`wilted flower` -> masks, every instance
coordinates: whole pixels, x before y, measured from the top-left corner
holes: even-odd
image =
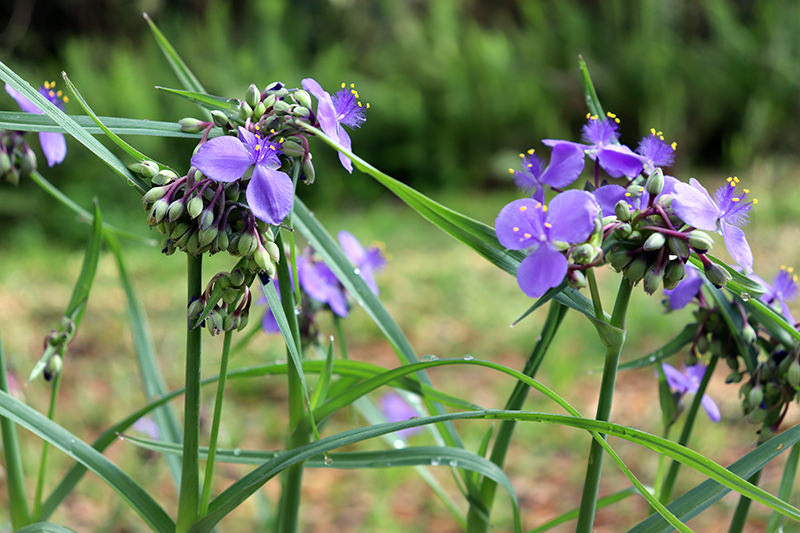
[[[668,384],[671,389],[682,396],[688,393],[695,394],[698,389],[707,367],[700,363],[685,368],[683,373],[666,363],[661,364]],[[718,422],[721,418],[719,410],[716,404],[708,395],[704,394],[701,400],[701,404],[712,422]]]
[[[66,155],[66,142],[63,134],[56,132],[40,132],[39,135],[40,144],[50,167],[62,162]],[[63,103],[68,102],[68,97],[62,95],[62,91],[55,91],[55,82],[46,82],[39,89],[40,94],[47,99],[62,111],[64,110]],[[39,108],[24,96],[8,84],[5,87],[6,92],[13,98],[24,112],[36,114],[44,114]]]
[[[203,144],[191,159],[191,164],[212,180],[222,182],[232,182],[243,178],[248,170],[252,168],[252,177],[247,184],[246,197],[249,206],[254,215],[261,220],[270,224],[277,225],[288,215],[292,207],[294,192],[292,180],[287,174],[279,170],[281,163],[279,158],[280,144],[263,137],[258,133],[254,134],[240,126],[238,138],[226,135],[214,138]]]
[[[352,83],[349,87],[343,83],[340,89],[333,97],[321,87],[319,83],[310,77],[302,80],[303,88],[317,98],[318,104],[316,116],[322,131],[349,151],[351,150],[351,141],[349,136],[342,126],[347,126],[352,128],[359,127],[366,120],[365,111],[370,105],[365,106],[359,101],[357,92]],[[340,162],[347,171],[351,173],[353,169],[351,160],[343,154],[339,153]]]

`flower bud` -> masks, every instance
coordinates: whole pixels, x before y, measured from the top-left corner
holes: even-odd
[[[264,103],[265,102],[258,102],[253,108],[253,120],[257,120],[261,118],[265,113],[266,111],[266,107]]]
[[[571,270],[568,274],[567,279],[569,286],[575,289],[581,289],[586,287],[586,280],[585,276],[582,271],[576,270]]]
[[[203,210],[203,201],[199,196],[194,196],[187,204],[186,208],[187,212],[192,219],[197,218]]]
[[[313,164],[311,161],[311,157],[309,153],[309,157],[305,158],[302,164],[303,181],[307,186],[313,183],[315,179],[315,172]]]
[[[61,371],[63,366],[63,362],[62,358],[60,354],[56,353],[48,360],[43,373],[44,377],[46,381],[51,381],[55,377],[59,375]]]
[[[220,110],[212,110],[210,113],[213,121],[216,126],[221,127],[230,127],[231,125],[227,115]]]
[[[195,234],[195,230],[193,228],[189,228],[175,240],[175,244],[178,248],[185,249],[191,237]]]
[[[205,229],[201,229],[198,234],[198,243],[201,248],[213,242],[217,238],[219,231],[216,226],[211,226]]]
[[[223,321],[225,316],[223,311],[219,309],[214,309],[208,316],[205,321],[206,326],[209,332],[212,336],[217,334],[222,331],[222,327]]]
[[[270,94],[262,101],[267,109],[272,108],[277,100],[277,98],[274,94]]]
[[[158,187],[153,187],[146,192],[143,196],[142,201],[147,205],[152,204],[164,197],[170,188],[169,186],[162,186]]]
[[[199,227],[200,230],[206,230],[212,226],[215,220],[215,216],[212,208],[208,208],[203,210],[200,216]]]
[[[167,185],[178,179],[178,175],[174,171],[167,169],[161,169],[154,177],[153,175],[152,181],[154,185]]]
[[[725,285],[731,278],[731,274],[721,267],[713,263],[709,263],[705,265],[704,271],[707,278],[710,282],[719,288]]]
[[[796,389],[800,386],[800,363],[795,359],[791,364],[787,372],[787,381],[790,385]]]
[[[758,424],[764,421],[766,417],[766,410],[759,408],[754,408],[748,415],[748,421],[754,424]]]
[[[234,202],[238,201],[240,193],[240,187],[238,181],[236,181],[224,185],[224,191],[226,196],[226,200],[230,202]]]
[[[240,287],[244,284],[245,278],[240,268],[234,268],[229,275],[231,286]]]
[[[278,263],[280,258],[280,251],[277,245],[273,241],[267,240],[263,245],[268,253],[270,258],[273,263]]]
[[[153,221],[156,223],[161,223],[166,216],[170,204],[166,200],[162,198],[155,202],[152,208],[152,212],[151,216]]]
[[[678,237],[672,236],[667,239],[667,243],[669,248],[672,254],[676,255],[681,261],[686,261],[690,254],[689,246],[686,240]]]
[[[217,248],[220,250],[227,250],[229,243],[229,239],[227,231],[219,231],[217,237]]]
[[[253,111],[252,107],[246,102],[242,101],[239,105],[237,110],[239,115],[242,120],[246,120],[252,117]]]
[[[648,265],[647,260],[641,256],[637,256],[627,267],[624,272],[624,277],[634,284],[638,283],[644,276]]]
[[[225,304],[230,306],[236,302],[240,298],[242,291],[238,289],[229,288],[223,292],[222,296],[222,300]]]
[[[632,259],[627,250],[617,245],[607,256],[608,261],[617,272],[622,271],[632,260]]]
[[[264,248],[263,246],[259,246],[253,254],[253,258],[261,271],[268,271],[270,267],[274,273],[274,267],[271,260],[270,255]]]
[[[656,168],[654,172],[650,174],[646,181],[645,186],[645,190],[652,196],[657,196],[662,192],[664,184],[664,177],[663,172],[661,168]]]
[[[186,117],[188,118],[183,118],[178,121],[181,131],[188,133],[197,133],[202,131],[207,127],[208,123],[199,120],[191,117]]]
[[[654,232],[648,237],[643,245],[643,249],[646,251],[655,251],[660,249],[666,244],[666,239],[663,234],[658,232]]]
[[[167,219],[171,222],[175,222],[184,214],[185,210],[185,204],[182,199],[173,201],[169,206],[167,215]]]
[[[276,100],[274,104],[273,105],[273,110],[277,113],[285,113],[289,111],[290,109],[290,105],[282,100]]]
[[[704,253],[711,249],[713,242],[712,238],[706,233],[700,230],[692,230],[688,235],[688,244],[699,253]]]
[[[187,231],[191,228],[184,222],[182,222],[175,225],[171,230],[169,236],[172,239],[176,240]]]
[[[20,157],[20,166],[19,170],[21,176],[27,176],[31,174],[36,168],[36,155],[30,148],[26,146],[26,149],[22,153]]]
[[[742,327],[741,331],[742,337],[747,344],[754,345],[757,340],[757,336],[756,332],[752,326],[748,323]]]
[[[12,166],[6,173],[3,177],[9,183],[14,186],[18,185],[20,177],[19,171],[14,167]]]
[[[570,257],[575,264],[580,264],[584,265],[590,263],[596,259],[599,253],[597,249],[590,244],[586,243],[576,246],[573,250]]]
[[[245,94],[245,101],[251,108],[256,106],[260,102],[261,96],[260,91],[255,84],[251,84],[248,88]]]
[[[11,169],[11,160],[7,152],[0,147],[0,177]]]
[[[296,102],[302,106],[308,108],[312,108],[312,101],[310,97],[309,93],[304,90],[295,90],[292,94]]]
[[[311,113],[307,107],[294,105],[296,106],[291,106],[290,111],[292,115],[302,118],[306,118],[310,117]]]
[[[616,227],[613,231],[613,236],[619,239],[626,239],[630,235],[632,231],[632,226],[628,223],[623,223]]]
[[[222,321],[222,327],[223,331],[233,331],[235,328],[235,319],[232,314],[228,314]]]
[[[624,200],[619,200],[615,206],[614,211],[616,216],[620,221],[624,222],[628,222],[631,218],[630,205]]]
[[[304,148],[298,143],[292,140],[286,140],[281,146],[281,150],[286,156],[293,157],[302,157],[305,153]]]
[[[668,262],[665,268],[663,280],[665,290],[666,289],[673,289],[684,277],[686,268],[683,262],[679,260],[674,260]]]
[[[258,245],[257,238],[249,233],[245,233],[240,235],[237,246],[239,254],[245,257],[250,257],[255,252]]]
[[[760,406],[760,405],[763,400],[763,393],[762,389],[759,385],[755,385],[749,392],[747,397],[749,402],[751,406],[756,407]]]
[[[662,272],[655,267],[651,267],[647,272],[644,277],[643,288],[647,294],[652,295],[658,289],[661,284],[662,280]]]
[[[249,317],[249,313],[242,313],[238,318],[238,319],[236,323],[236,327],[237,331],[241,331],[244,330],[247,325]]]

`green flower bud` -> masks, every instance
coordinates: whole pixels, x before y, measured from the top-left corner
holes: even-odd
[[[713,263],[708,263],[704,269],[705,275],[710,282],[719,288],[725,285],[732,277],[725,269]]]
[[[199,251],[200,251],[199,236],[198,232],[192,231],[184,247],[186,252],[192,255],[198,255]]]
[[[685,274],[686,268],[683,262],[679,260],[674,260],[668,262],[665,268],[663,280],[665,290],[666,289],[672,289],[684,278]]]
[[[264,103],[265,102],[258,102],[253,108],[253,120],[257,120],[262,117],[265,113],[267,108],[266,107]]]
[[[637,256],[627,267],[624,272],[624,277],[634,284],[638,283],[644,276],[648,265],[647,260],[641,256]]]
[[[766,410],[759,408],[754,408],[748,415],[748,421],[754,424],[759,424],[763,422],[766,417]]]
[[[699,253],[704,253],[711,249],[713,242],[712,238],[706,233],[700,230],[693,230],[688,235],[688,244]]]
[[[182,199],[180,200],[176,200],[169,204],[167,218],[170,222],[174,222],[178,220],[185,212],[185,204]]]
[[[227,231],[219,231],[217,238],[217,248],[220,250],[227,250],[229,245],[229,239]]]
[[[264,242],[264,247],[268,253],[272,263],[278,263],[280,258],[280,251],[277,245],[273,241],[269,241]]]
[[[260,101],[261,94],[259,89],[255,84],[251,84],[248,88],[245,94],[245,101],[251,108],[256,106]]]
[[[229,277],[231,285],[235,287],[240,287],[244,284],[245,278],[240,268],[235,268],[230,272]]]
[[[178,179],[178,175],[174,171],[167,169],[163,169],[157,172],[157,173],[152,179],[153,184],[158,185],[165,185],[169,184]]]
[[[200,248],[210,244],[217,238],[219,231],[216,226],[211,226],[205,229],[201,229],[198,234],[198,241]]]
[[[709,341],[707,335],[702,335],[697,338],[696,344],[695,342],[695,347],[698,352],[702,354],[707,352],[709,348]],[[735,369],[734,367],[733,370],[738,370],[738,365]]]
[[[0,149],[0,177],[11,169],[11,160],[9,156],[4,149]]]
[[[253,111],[252,107],[246,102],[242,101],[239,105],[237,111],[242,120],[246,120],[252,117]]]
[[[645,190],[652,196],[657,196],[662,192],[664,184],[664,177],[663,172],[661,168],[656,168],[654,172],[649,175],[645,184]]]
[[[796,389],[800,387],[800,364],[797,360],[793,360],[787,371],[787,381],[790,385]]]
[[[302,164],[303,181],[307,185],[313,184],[315,177],[315,172],[314,167],[311,161],[311,155],[309,154],[304,160]]]
[[[651,295],[656,292],[661,284],[662,278],[662,272],[657,269],[658,268],[653,267],[648,270],[644,277],[643,288],[647,294]]]
[[[229,314],[223,319],[222,323],[222,327],[223,331],[231,331],[235,329],[235,323],[234,316],[230,314]]]
[[[234,288],[230,288],[225,290],[222,296],[222,300],[225,304],[230,306],[236,302],[240,298],[242,291]]]
[[[197,133],[203,131],[207,127],[208,123],[199,120],[191,117],[186,117],[188,118],[183,118],[178,121],[181,131],[189,133]]]
[[[277,100],[277,96],[276,98],[275,94],[269,94],[263,101],[264,104],[266,109],[268,109],[274,106],[274,105]]]
[[[217,334],[222,331],[222,326],[224,319],[227,314],[223,310],[219,309],[214,309],[208,316],[205,321],[205,324],[209,332],[212,336]]]
[[[663,234],[658,232],[654,232],[648,237],[643,245],[643,249],[646,251],[655,251],[661,249],[666,243],[666,239]]]
[[[573,270],[568,273],[568,277],[567,279],[569,286],[575,289],[581,289],[587,286],[585,275],[581,271],[577,270]]]
[[[627,222],[630,221],[631,217],[630,205],[624,200],[619,200],[615,206],[614,211],[617,219],[623,222]]]
[[[611,266],[618,272],[623,270],[632,260],[632,259],[627,250],[619,246],[615,246],[606,257]]]
[[[19,172],[16,168],[12,166],[5,174],[3,177],[9,183],[14,186],[18,185],[19,183],[20,176]]]
[[[257,238],[251,234],[246,233],[240,235],[237,246],[239,254],[245,257],[250,257],[255,252],[258,245]]]
[[[304,148],[298,143],[292,140],[286,140],[281,146],[281,150],[286,156],[293,157],[302,157],[305,153]]]
[[[240,193],[240,189],[239,182],[235,181],[224,185],[224,191],[226,196],[226,200],[230,202],[234,202],[238,201]]]
[[[165,199],[161,198],[153,204],[152,213],[152,219],[157,223],[162,222],[166,216],[170,205]]]
[[[290,105],[282,100],[276,100],[272,107],[273,107],[273,110],[277,113],[285,113],[289,112],[290,108]]]
[[[312,101],[310,95],[304,90],[295,90],[292,94],[296,102],[302,106],[308,108],[312,108]]]
[[[170,232],[169,237],[174,240],[177,239],[187,231],[190,229],[188,224],[182,222],[175,225]]]
[[[210,113],[213,121],[216,126],[221,127],[230,127],[231,125],[228,117],[225,113],[220,110],[212,110]]]
[[[754,407],[758,407],[761,403],[763,399],[763,393],[762,389],[759,385],[755,385],[749,392],[747,398],[750,405]]]
[[[741,382],[743,376],[742,373],[738,372],[732,372],[726,377],[725,382],[726,384],[737,383]]]
[[[627,237],[627,241],[635,242],[643,240],[643,236],[641,232],[638,230],[633,230]]]
[[[257,248],[253,254],[253,257],[261,271],[268,271],[268,264],[274,271],[274,266],[272,266],[272,262],[269,254],[262,246]]]
[[[680,260],[685,261],[687,260],[690,254],[689,246],[686,240],[678,237],[672,236],[667,239],[667,242],[670,252],[678,257]]]
[[[199,196],[194,196],[187,204],[186,208],[187,212],[192,219],[196,218],[200,215],[203,210],[203,201]]]
[[[200,216],[199,229],[202,230],[206,230],[211,227],[215,220],[215,215],[212,208],[208,208],[203,211]]]
[[[20,168],[19,168],[21,176],[29,176],[36,168],[36,161],[37,161],[35,153],[29,148],[24,151],[20,157]]]
[[[146,192],[143,196],[142,201],[147,205],[152,204],[164,197],[164,196],[168,191],[170,187],[168,186],[163,186],[159,187],[153,187]]]
[[[233,255],[240,255],[238,248],[238,243],[240,238],[240,234],[234,231],[229,237],[228,252]]]
[[[185,249],[188,243],[191,238],[195,233],[194,229],[190,228],[178,237],[175,241],[175,246],[181,249]]]
[[[244,330],[247,325],[249,317],[247,313],[242,313],[239,317],[237,321],[236,326],[237,331],[241,331]]]
[[[290,111],[292,115],[302,118],[306,118],[310,117],[310,111],[307,107],[301,106],[291,106]]]
[[[63,361],[61,355],[57,353],[50,357],[47,363],[43,372],[44,377],[46,381],[51,381],[55,377],[59,375],[62,369],[63,365]]]
[[[573,250],[570,256],[572,261],[576,264],[580,264],[584,265],[590,263],[596,259],[599,253],[597,249],[590,244],[586,243],[576,246]]]
[[[756,332],[750,324],[746,324],[742,327],[741,332],[742,336],[746,343],[753,345],[757,342],[757,336]]]
[[[623,223],[615,228],[613,231],[614,236],[620,239],[625,239],[631,234],[632,230],[631,225],[627,223]]]

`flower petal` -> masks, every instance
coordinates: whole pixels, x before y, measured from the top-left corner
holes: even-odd
[[[210,140],[201,146],[191,159],[191,164],[213,180],[223,182],[231,182],[240,179],[247,170],[255,161],[255,157],[238,138],[225,135]]]
[[[297,267],[298,271],[298,275],[302,289],[313,299],[325,303],[327,300],[328,293],[327,284],[327,279],[316,267],[316,263],[312,263],[308,261],[298,262]]]
[[[22,111],[29,113],[38,114],[44,113],[35,105],[29,100],[10,85],[6,84],[5,87],[6,92],[17,102]]]
[[[351,146],[351,140],[345,129],[338,125],[336,127],[337,137],[334,137],[344,149],[350,152],[352,151]],[[342,165],[348,172],[352,174],[353,168],[352,162],[349,157],[339,151],[338,156]]]
[[[347,317],[349,311],[346,299],[346,295],[344,290],[337,282],[337,286],[329,286],[329,290],[327,302],[333,312],[340,317]]]
[[[665,375],[668,384],[671,389],[681,394],[688,392],[691,392],[694,385],[690,378],[672,366],[666,363],[662,363],[662,369]]]
[[[719,409],[716,404],[711,397],[707,395],[703,395],[701,399],[701,404],[706,412],[709,418],[713,422],[720,422],[721,416]]]
[[[609,176],[617,178],[624,176],[632,178],[640,174],[643,167],[641,156],[636,155],[629,147],[622,145],[608,145],[598,150],[597,155],[598,160],[601,166]]]
[[[337,235],[340,244],[343,251],[353,265],[357,267],[364,263],[366,256],[366,252],[358,240],[350,233],[346,231],[340,231]]]
[[[689,185],[681,182],[674,184],[673,199],[671,207],[677,216],[687,224],[705,231],[717,231],[717,222],[721,214],[720,210],[711,198],[706,189],[695,179],[691,177]]]
[[[693,267],[687,267],[685,277],[672,289],[665,289],[664,294],[668,297],[670,308],[673,310],[681,309],[690,303],[698,293],[702,286],[702,279]]]
[[[318,101],[316,116],[321,128],[326,135],[335,139],[337,138],[336,131],[338,124],[336,118],[336,112],[331,95],[323,89],[317,81],[311,78],[302,79],[302,85],[303,89],[312,94]]]
[[[65,138],[63,134],[56,132],[40,132],[39,135],[40,144],[43,151],[48,162],[48,166],[51,167],[62,162],[66,155],[67,150]]]
[[[553,187],[560,188],[568,186],[575,181],[583,170],[585,163],[583,151],[579,146],[562,143],[553,147],[550,162],[541,176],[540,181]]]
[[[550,288],[558,286],[563,280],[567,272],[567,261],[563,254],[547,245],[539,247],[520,263],[517,273],[517,278],[519,286],[525,294],[532,298],[539,298]]]
[[[625,199],[626,189],[618,185],[612,184],[598,187],[593,193],[594,196],[601,209],[603,216],[610,216],[615,214],[615,206],[621,199]]]
[[[569,190],[559,194],[550,201],[547,213],[547,221],[551,227],[548,234],[550,240],[565,241],[571,243],[581,243],[593,232],[600,208],[590,192],[578,190]]]
[[[747,275],[753,272],[753,256],[749,244],[746,239],[744,231],[734,225],[722,222],[722,233],[725,245],[730,255],[744,270]]]
[[[290,212],[293,202],[294,192],[292,180],[286,173],[266,168],[261,165],[256,165],[252,178],[247,186],[246,196],[248,204],[256,217],[263,221],[273,225],[278,225]]]
[[[496,233],[500,243],[507,248],[521,250],[534,246],[538,246],[539,242],[544,239],[544,225],[545,215],[542,204],[531,199],[520,199],[507,204],[498,215],[495,222]]]

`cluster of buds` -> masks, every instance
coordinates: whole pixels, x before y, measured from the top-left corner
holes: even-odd
[[[188,310],[188,318],[196,323],[194,327],[201,327],[205,326],[213,336],[223,331],[240,331],[245,328],[248,322],[252,296],[249,287],[254,280],[256,273],[247,266],[247,260],[243,258],[230,272],[222,272],[215,275],[209,282],[200,297],[190,302]]]
[[[0,130],[0,180],[5,181],[13,185],[17,185],[21,177],[28,177],[36,168],[37,159],[35,154],[25,140],[22,132],[2,130]]]
[[[760,357],[748,380],[744,381],[740,389],[739,394],[742,399],[743,412],[751,423],[762,425],[760,432],[762,440],[773,435],[786,415],[789,406],[797,396],[800,389],[800,362],[798,362],[798,349],[788,351],[782,347],[777,347],[769,353]]]
[[[67,316],[63,316],[57,329],[53,329],[45,336],[43,344],[44,355],[42,359],[44,363],[42,370],[42,374],[46,381],[50,381],[61,372],[63,361],[63,356],[68,346],[76,332],[76,326],[74,321]]]

